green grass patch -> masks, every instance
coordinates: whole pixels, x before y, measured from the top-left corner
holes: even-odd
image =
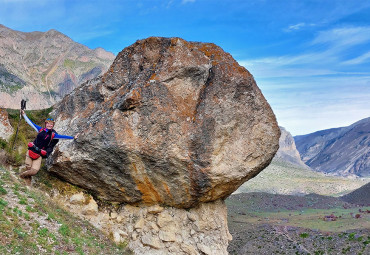
[[[22,216],[23,214],[22,210],[18,209],[20,208],[15,207],[14,209],[13,207],[13,213],[14,211],[15,215]]]
[[[28,203],[27,198],[23,196],[20,196],[19,199],[19,204],[23,205],[27,205]]]
[[[6,195],[8,193],[5,188],[3,188],[0,184],[0,195]]]
[[[42,237],[46,237],[48,234],[49,230],[46,228],[42,228],[38,231],[38,235]]]
[[[65,59],[64,63],[64,67],[73,70],[78,69],[82,69],[87,71],[90,70],[96,66],[96,63],[92,61],[86,62],[84,62],[76,60],[69,59]]]
[[[14,185],[12,187],[13,190],[16,195],[19,195],[19,193],[16,193],[19,191],[20,185],[19,183],[14,183]]]
[[[0,199],[0,211],[3,211],[4,209],[8,204],[8,202],[2,199]]]
[[[17,237],[22,239],[26,237],[27,235],[25,231],[24,231],[19,227],[17,228],[16,228],[13,230],[14,232],[17,236]]]
[[[48,215],[47,221],[48,219],[49,221],[52,220],[56,220],[55,214],[51,212],[49,212]]]
[[[36,210],[29,205],[27,205],[25,209],[27,212],[35,212]]]
[[[63,224],[62,224],[59,229],[58,231],[62,236],[66,237],[70,235],[71,233],[71,232],[68,226]]]
[[[302,238],[308,238],[309,236],[309,234],[307,233],[301,233],[300,236]]]
[[[26,220],[30,220],[31,218],[29,214],[28,213],[24,213],[24,217]]]

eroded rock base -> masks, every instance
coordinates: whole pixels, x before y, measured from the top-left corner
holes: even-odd
[[[120,206],[116,209],[99,208],[93,198],[85,194],[80,193],[67,198],[60,196],[56,196],[53,198],[67,209],[80,217],[87,220],[113,238],[116,243],[128,243],[128,247],[136,254],[149,254],[153,255],[166,254],[210,254],[214,255],[223,254],[228,254],[227,249],[228,243],[232,238],[228,230],[227,219],[227,209],[223,200],[219,200],[207,203],[203,203],[197,207],[188,210],[171,207],[162,207],[158,205],[150,206],[136,206],[128,205]]]

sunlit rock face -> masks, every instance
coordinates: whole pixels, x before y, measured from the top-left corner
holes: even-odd
[[[296,147],[294,139],[290,133],[284,127],[280,127],[281,135],[279,141],[279,149],[275,155],[274,159],[281,161],[288,162],[294,165],[302,167],[309,169],[309,167],[302,161],[299,153]]]
[[[9,121],[8,114],[5,109],[1,109],[0,107],[0,138],[5,139],[3,140],[8,140],[11,136],[13,134],[13,130],[12,126],[11,126]]]
[[[200,203],[225,198],[247,180],[255,176],[269,164],[278,148],[280,131],[273,113],[250,73],[236,62],[230,55],[214,44],[189,42],[179,38],[164,38],[152,37],[137,42],[120,52],[111,67],[102,77],[89,81],[76,89],[55,106],[56,128],[60,133],[73,135],[82,132],[78,140],[59,143],[48,162],[48,170],[66,180],[89,190],[94,194],[104,200],[134,204],[158,204],[184,208],[194,207]]]

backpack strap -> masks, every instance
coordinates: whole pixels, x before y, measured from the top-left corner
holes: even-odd
[[[53,140],[55,136],[55,132],[53,129],[52,132],[51,138],[48,144],[49,147],[50,145],[52,140]]]

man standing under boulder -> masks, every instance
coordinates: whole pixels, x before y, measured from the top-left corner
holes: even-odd
[[[26,170],[20,174],[20,177],[23,178],[28,186],[31,186],[32,176],[36,175],[40,168],[41,164],[42,158],[46,158],[52,153],[54,146],[58,143],[59,139],[77,139],[79,134],[73,137],[71,136],[60,135],[53,129],[55,122],[53,119],[49,118],[45,120],[45,124],[44,128],[33,123],[27,116],[23,109],[21,112],[23,117],[30,126],[38,132],[36,139],[32,142],[28,143],[28,150],[25,162]]]

